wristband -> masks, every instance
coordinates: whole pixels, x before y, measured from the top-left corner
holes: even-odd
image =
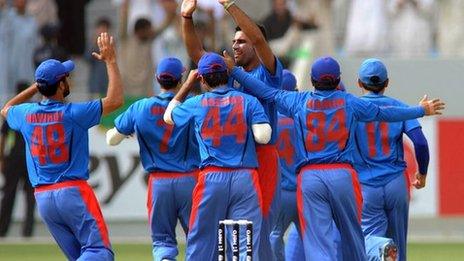
[[[183,18],[188,19],[193,19],[192,16],[184,15],[182,15]]]
[[[233,1],[227,1],[223,6],[226,11],[233,5],[235,4],[235,1],[231,0]]]

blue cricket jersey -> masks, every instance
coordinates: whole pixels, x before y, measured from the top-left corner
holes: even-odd
[[[278,116],[278,130],[277,147],[278,151],[281,170],[282,175],[281,184],[282,189],[292,191],[296,191],[296,169],[297,157],[295,149],[295,140],[297,136],[295,131],[294,120],[279,113]]]
[[[199,144],[201,161],[201,168],[208,166],[226,167],[233,168],[253,168],[257,167],[257,162],[254,138],[251,127],[253,124],[270,123],[262,107],[256,98],[239,92],[228,86],[222,86],[201,95],[190,98],[173,110],[172,116],[175,126],[183,126],[193,119],[195,127],[195,134]]]
[[[250,87],[250,91],[256,96],[266,100],[273,100],[277,103],[279,112],[294,119],[296,128],[296,150],[299,157],[297,165],[297,171],[303,166],[309,164],[354,163],[353,154],[356,146],[354,135],[357,122],[382,121],[403,121],[424,116],[425,112],[421,106],[411,107],[394,107],[382,108],[368,101],[356,97],[348,93],[336,90],[328,91],[303,92],[285,91],[271,88],[259,80],[255,79],[236,67],[230,72],[236,80]]]
[[[198,144],[194,136],[193,124],[188,123],[182,126],[174,126],[166,124],[163,119],[164,113],[167,106],[174,96],[173,92],[167,92],[154,97],[146,98],[138,101],[133,104],[123,113],[116,118],[115,125],[117,131],[125,135],[136,133],[140,149],[140,154],[143,167],[148,172],[162,171],[169,172],[189,172],[198,169],[200,160],[198,149]]]
[[[419,123],[416,119],[400,122],[372,122],[366,123],[362,122],[358,123],[356,131],[356,142],[360,153],[356,153],[354,166],[359,175],[359,179],[361,183],[373,186],[383,186],[399,175],[403,175],[406,168],[406,162],[404,161],[403,140],[403,134],[417,128],[421,128]],[[408,107],[407,105],[395,99],[379,94],[370,93],[363,96],[361,98],[383,107],[389,107],[393,106],[402,107]]]
[[[102,111],[102,107],[101,100],[79,103],[65,103],[48,99],[37,103],[27,103],[10,107],[8,111],[7,118],[8,123],[11,128],[21,132],[26,144],[26,158],[29,177],[31,183],[33,187],[40,185],[52,184],[68,180],[87,180],[89,176],[88,170],[89,156],[88,129],[96,125],[100,122]]]
[[[282,77],[283,67],[279,59],[275,58],[275,64],[276,68],[275,70],[275,74],[273,75],[268,71],[264,64],[260,63],[257,67],[247,73],[256,78],[262,81],[269,86],[280,90],[282,87]],[[271,127],[273,131],[269,144],[275,144],[277,140],[277,123],[278,125],[277,106],[274,100],[264,100],[258,98],[263,107],[265,112],[269,119]],[[248,94],[250,93],[248,86],[239,84],[239,90],[243,91]]]

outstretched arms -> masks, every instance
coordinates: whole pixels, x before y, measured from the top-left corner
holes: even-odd
[[[403,121],[422,117],[424,116],[441,115],[445,105],[440,99],[435,99],[429,100],[426,95],[419,103],[419,106],[407,107],[381,107],[369,102],[350,95],[351,96],[350,105],[353,109],[357,120],[364,122],[375,121],[386,121],[390,122]]]

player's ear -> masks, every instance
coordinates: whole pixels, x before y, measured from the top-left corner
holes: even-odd
[[[58,91],[59,89],[62,93],[63,92],[65,88],[64,84],[65,84],[63,80],[60,80],[58,86]]]
[[[203,76],[202,75],[198,75],[199,82],[202,84],[207,86],[207,84]]]
[[[364,89],[363,83],[362,83],[360,79],[358,79],[357,84],[358,82],[358,87],[362,89]]]
[[[385,83],[385,85],[384,89],[386,89],[388,87],[389,83],[389,79],[387,79]]]

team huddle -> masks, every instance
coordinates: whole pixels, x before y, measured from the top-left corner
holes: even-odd
[[[406,134],[414,144],[418,171],[412,185],[419,189],[425,186],[429,157],[427,142],[416,118],[440,114],[445,104],[437,99],[422,99],[418,106],[409,106],[383,94],[389,83],[386,66],[379,59],[367,59],[359,66],[358,83],[364,95],[358,98],[344,90],[339,63],[331,57],[321,57],[315,60],[309,71],[314,91],[298,92],[296,79],[290,71],[284,69],[267,43],[264,30],[254,23],[232,0],[218,0],[237,24],[232,46],[233,58],[225,50],[222,55],[205,51],[196,33],[192,16],[196,7],[196,0],[184,0],[181,7],[183,39],[189,56],[199,69],[190,71],[184,82],[185,66],[175,57],[164,58],[158,65],[154,77],[161,87],[161,94],[137,101],[115,119],[113,128],[106,133],[106,142],[114,147],[135,133],[139,144],[141,162],[148,176],[147,206],[154,260],[176,260],[178,252],[175,228],[179,221],[187,237],[186,260],[214,260],[218,258],[218,226],[221,219],[246,220],[252,222],[253,260],[406,260],[406,249],[410,183],[403,154],[402,134]],[[28,175],[33,186],[40,215],[63,252],[69,260],[113,260],[114,256],[107,230],[97,199],[88,183],[89,148],[88,129],[100,123],[101,117],[114,111],[123,105],[123,87],[115,53],[113,38],[104,32],[97,41],[100,52],[92,56],[106,63],[109,81],[107,95],[100,100],[78,103],[67,103],[64,98],[70,93],[67,78],[74,68],[73,61],[47,60],[38,67],[35,74],[35,83],[6,103],[1,112],[11,128],[20,131],[26,142]],[[241,260],[246,260],[246,238],[240,238]],[[25,103],[38,92],[45,97],[40,103]],[[203,94],[192,96],[195,84],[200,84]],[[283,237],[289,227],[291,232],[285,245]],[[228,247],[227,256],[231,259],[232,253]]]

